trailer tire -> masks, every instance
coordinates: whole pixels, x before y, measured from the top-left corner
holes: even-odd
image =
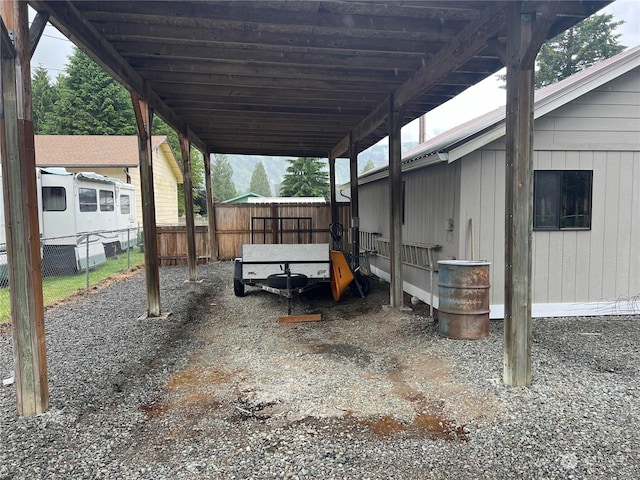
[[[233,287],[235,296],[240,297],[246,296],[245,295],[245,286],[243,282],[242,284],[242,281],[238,279],[234,279],[233,283]]]
[[[267,281],[267,285],[272,288],[283,289],[287,289],[287,274],[273,274],[268,276]],[[307,285],[308,279],[306,275],[302,274],[290,274],[291,284],[291,289],[295,289],[304,287]]]
[[[236,259],[234,262],[234,271],[233,284],[234,292],[235,296],[239,297],[243,297],[245,294],[245,285],[242,281],[242,263],[240,259]]]

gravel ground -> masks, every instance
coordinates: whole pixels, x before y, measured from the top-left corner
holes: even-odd
[[[231,262],[198,267],[202,283],[184,283],[186,268],[161,268],[162,309],[173,313],[167,320],[137,320],[146,309],[143,271],[46,311],[46,323],[51,409],[36,418],[17,418],[14,387],[0,387],[0,479],[75,478],[138,479],[247,478],[368,478],[623,479],[640,478],[639,418],[640,410],[640,317],[535,320],[533,327],[533,385],[528,388],[506,388],[501,382],[503,349],[502,322],[491,322],[491,338],[477,342],[442,339],[423,304],[410,312],[385,311],[380,306],[388,300],[388,286],[374,281],[367,299],[349,297],[335,305],[324,288],[296,299],[293,313],[322,313],[323,322],[278,324],[275,319],[286,312],[286,304],[277,296],[248,287],[246,298],[233,297]],[[7,378],[13,368],[11,332],[0,333],[0,378]]]

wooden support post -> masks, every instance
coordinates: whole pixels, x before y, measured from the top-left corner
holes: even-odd
[[[131,93],[138,131],[141,187],[143,219],[143,240],[145,255],[145,268],[148,306],[147,317],[161,317],[160,299],[158,253],[154,193],[152,158],[152,140],[151,133],[152,129],[153,113],[146,99]]]
[[[334,155],[330,152],[328,156],[329,170],[330,192],[331,223],[334,224],[339,222],[338,213],[338,208],[336,198],[336,188],[335,163],[336,159]]]
[[[351,265],[354,270],[359,266],[359,206],[358,183],[358,177],[357,162],[358,158],[357,145],[351,132],[349,146],[350,170],[351,204],[351,230],[352,260]]]
[[[400,114],[395,112],[393,94],[390,98],[388,117],[389,149],[389,189],[390,211],[390,274],[391,280],[390,303],[391,307],[403,309],[402,247],[402,197],[401,170],[401,127]]]
[[[533,154],[533,133],[534,63],[535,55],[531,55],[532,37],[536,13],[521,13],[521,2],[513,2],[508,6],[507,55],[506,156],[505,241],[505,306],[504,329],[504,381],[507,385],[522,386],[531,384],[531,294],[533,178],[532,160]]]
[[[187,245],[188,280],[193,281],[197,281],[196,258],[195,233],[194,211],[193,200],[193,191],[191,167],[190,142],[186,134],[181,133],[179,136],[183,166],[183,188],[186,223]]]
[[[27,6],[26,2],[5,0],[0,3],[0,13],[2,20],[2,53],[0,64],[2,99],[0,121],[2,177],[7,245],[8,279],[9,277],[17,408],[18,415],[32,416],[45,412],[49,405],[40,247],[34,139],[31,104],[30,49]],[[12,31],[15,47],[10,42],[8,30]]]
[[[205,184],[207,208],[208,228],[210,255],[211,261],[217,261],[219,253],[218,250],[218,245],[216,239],[216,228],[215,213],[214,198],[212,189],[211,168],[211,155],[208,148],[205,153],[203,152],[204,157],[205,177]]]

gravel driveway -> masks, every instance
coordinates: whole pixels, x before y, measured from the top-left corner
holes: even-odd
[[[46,311],[46,323],[51,409],[36,418],[17,418],[14,387],[0,386],[0,479],[73,479],[288,478],[501,479],[580,478],[591,479],[640,478],[640,317],[552,319],[534,321],[533,384],[530,388],[507,388],[501,383],[503,350],[502,322],[491,322],[491,338],[477,342],[442,339],[423,304],[410,312],[385,311],[380,306],[388,301],[388,285],[372,281],[372,293],[365,299],[350,297],[335,305],[326,289],[318,289],[295,300],[293,313],[322,313],[322,322],[277,324],[277,317],[286,313],[286,302],[274,295],[250,287],[243,299],[232,295],[232,263],[224,262],[198,267],[202,283],[185,283],[186,267],[161,268],[162,309],[173,313],[167,320],[136,320],[145,310],[144,275],[142,271]],[[0,378],[7,378],[13,368],[11,332],[0,332]]]

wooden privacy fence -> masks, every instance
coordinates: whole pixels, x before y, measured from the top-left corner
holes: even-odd
[[[253,243],[331,243],[329,228],[331,221],[331,208],[329,204],[290,204],[215,204],[216,236],[218,247],[218,259],[229,260],[241,256],[240,245],[252,243],[252,218],[261,220],[254,220],[254,228]],[[187,242],[186,227],[183,225],[157,226],[159,260],[161,265],[183,265],[187,263]],[[199,225],[195,227],[196,253],[198,263],[205,263],[211,257],[208,236],[208,225]],[[348,245],[348,228],[350,224],[350,204],[338,204],[338,217],[344,228],[343,248]],[[300,235],[298,231],[298,225],[302,230]],[[309,228],[311,233],[311,241],[309,241]],[[301,221],[295,219],[306,219]]]

